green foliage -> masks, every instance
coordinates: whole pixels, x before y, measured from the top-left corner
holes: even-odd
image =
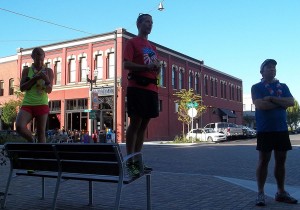
[[[200,142],[199,139],[193,139],[189,138],[191,139],[185,138],[185,136],[175,136],[174,141],[173,139],[173,143],[198,143]]]
[[[193,89],[185,90],[187,89],[183,89],[178,92],[177,91],[174,95],[178,97],[178,99],[174,101],[178,103],[178,120],[187,125],[190,123],[191,123],[191,118],[188,114],[188,109],[189,111],[188,104],[188,103],[192,102],[196,102],[198,105],[199,106],[194,108],[197,110],[197,115],[193,118],[196,119],[202,115],[205,111],[206,110],[206,106],[202,105],[202,97],[199,95],[195,94]],[[184,136],[184,132],[183,130],[183,134]]]
[[[24,93],[19,90],[21,89],[17,86],[15,86],[16,89],[14,93],[16,95],[17,99],[14,100],[12,99],[5,103],[2,107],[2,114],[1,118],[5,124],[11,127],[12,129],[12,126],[16,119],[17,115],[18,109],[21,105],[22,101],[24,97]]]
[[[17,115],[17,109],[20,105],[20,101],[18,100],[10,100],[3,105],[2,110],[2,114],[1,118],[5,124],[9,125],[10,126],[15,122]]]
[[[300,121],[300,110],[299,105],[296,99],[295,102],[295,103],[293,107],[289,107],[287,110],[287,124],[289,125],[290,129],[291,130],[292,130],[296,129]]]
[[[22,137],[18,135],[6,134],[6,133],[4,134],[0,134],[0,144],[2,145],[6,143],[7,142],[26,142],[26,140]]]

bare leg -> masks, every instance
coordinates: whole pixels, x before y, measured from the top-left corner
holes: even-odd
[[[264,187],[268,173],[268,166],[271,156],[272,152],[263,152],[259,151],[259,157],[258,164],[256,172],[257,183],[258,187],[258,193],[264,192]]]
[[[36,117],[37,131],[38,142],[41,143],[46,143],[46,137],[45,133],[46,127],[48,116],[48,114],[43,114],[45,115],[38,116]]]
[[[135,148],[137,137],[138,131],[140,127],[142,122],[142,118],[138,116],[135,115],[130,117],[130,124],[126,132],[126,145],[127,153],[128,155],[133,153],[135,152]]]
[[[27,127],[28,123],[32,120],[32,116],[29,112],[22,110],[20,110],[17,117],[16,122],[16,128],[17,132],[29,142],[33,142],[33,137],[31,132]]]
[[[278,193],[282,193],[286,190],[284,189],[285,175],[285,165],[287,153],[286,151],[274,151],[275,162],[274,175],[276,179],[277,183],[278,191]]]
[[[135,151],[133,152],[140,152],[142,149],[145,137],[145,132],[150,121],[150,119],[143,119],[139,129],[138,129],[136,141],[135,147]]]

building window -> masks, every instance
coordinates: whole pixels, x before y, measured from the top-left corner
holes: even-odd
[[[177,81],[176,69],[174,66],[172,69],[172,85],[173,89],[177,89],[177,85],[176,81]]]
[[[218,93],[217,95],[218,89],[218,83],[216,78],[215,83],[214,91],[215,90],[214,96],[217,97],[218,97]]]
[[[85,57],[81,57],[79,58],[80,66],[80,81],[82,82],[86,82],[87,80],[87,58]]]
[[[47,62],[44,64],[46,68],[51,68],[51,63],[49,62]]]
[[[60,100],[56,100],[54,101],[50,101],[49,104],[50,111],[61,111],[61,101]]]
[[[231,86],[232,91],[231,89],[232,96],[232,100],[236,99],[235,98],[235,96],[234,91],[235,93],[234,89],[234,85]]]
[[[97,79],[98,79],[102,80],[103,78],[103,56],[102,54],[98,54],[97,56],[96,54],[96,58],[95,60],[96,64],[95,65],[98,71]]]
[[[159,86],[162,87],[166,87],[166,79],[165,81],[166,75],[166,66],[163,62],[160,69],[159,84]]]
[[[88,105],[88,103],[87,99],[72,99],[70,100],[66,100],[67,107],[66,110],[76,110],[81,109],[79,110],[87,109]]]
[[[61,63],[60,61],[56,61],[54,67],[54,84],[57,85],[61,85]]]
[[[220,88],[221,98],[223,98],[223,88],[224,84],[221,80],[220,83]]]
[[[240,99],[239,101],[242,102],[242,91],[240,87],[239,91]]]
[[[0,96],[3,96],[4,94],[4,82],[2,79],[0,82]]]
[[[200,94],[199,81],[199,75],[196,75],[195,78],[195,92],[198,94]]]
[[[210,80],[210,86],[211,84],[210,89],[210,95],[213,96],[214,96],[214,80],[212,77]]]
[[[175,113],[178,113],[179,107],[179,105],[176,101],[175,106]]]
[[[184,74],[182,70],[180,70],[179,73],[179,87],[178,85],[179,90],[184,89]]]
[[[227,84],[225,82],[224,87],[224,98],[227,99]]]
[[[192,89],[193,87],[193,72],[190,72],[189,75],[189,89]]]
[[[109,53],[108,56],[108,78],[110,79],[114,78],[115,70],[115,58],[114,53]]]
[[[205,91],[205,95],[208,95],[208,78],[206,75],[204,78],[204,85]]]
[[[163,110],[163,105],[162,100],[159,100],[159,112],[162,112]]]
[[[9,82],[9,95],[13,95],[14,93],[14,79],[10,79]]]
[[[76,81],[76,64],[75,59],[69,59],[68,66],[69,64],[68,68],[69,72],[69,83],[72,83]]]

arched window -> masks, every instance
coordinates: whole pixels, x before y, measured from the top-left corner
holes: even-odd
[[[9,82],[9,95],[13,95],[14,93],[14,79],[10,79]]]

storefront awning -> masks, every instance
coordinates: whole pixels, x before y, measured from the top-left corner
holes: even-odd
[[[221,108],[219,108],[219,112],[221,116],[228,116],[228,118],[236,118],[236,116],[232,111],[232,110]]]

